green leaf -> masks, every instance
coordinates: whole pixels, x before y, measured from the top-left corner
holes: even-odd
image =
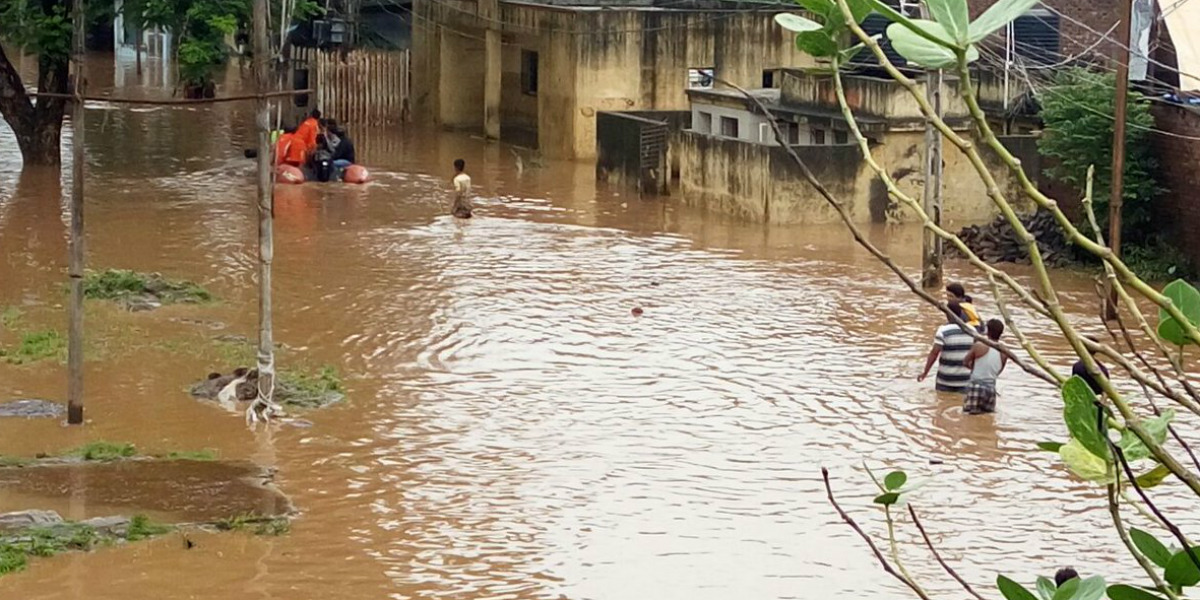
[[[927,68],[947,68],[957,64],[957,58],[950,46],[954,44],[949,39],[949,35],[941,25],[932,21],[910,20],[911,24],[924,31],[941,42],[936,43],[914,32],[906,25],[895,23],[888,26],[887,35],[893,48],[910,63]],[[979,53],[973,46],[967,50],[967,62],[972,62],[978,59]]]
[[[960,48],[965,48],[968,43],[969,15],[966,0],[926,0],[926,4],[933,19],[943,27]]]
[[[1073,376],[1063,384],[1061,392],[1064,403],[1064,420],[1073,438],[1094,455],[1105,461],[1112,460],[1105,431],[1101,431],[1098,427],[1096,397],[1094,393],[1084,380],[1078,376]]]
[[[862,23],[863,20],[873,12],[873,3],[869,0],[847,0],[847,3],[854,18],[856,23]]]
[[[1157,486],[1162,483],[1171,472],[1168,468],[1162,465],[1158,465],[1153,469],[1140,475],[1136,479],[1137,485],[1144,489],[1149,489]]]
[[[1031,593],[1018,583],[1002,575],[998,575],[996,583],[998,589],[1007,600],[1037,600],[1037,597]]]
[[[1039,576],[1037,579],[1037,590],[1042,599],[1043,600],[1052,600],[1054,594],[1057,586],[1052,580],[1044,576]]]
[[[1193,326],[1200,326],[1200,292],[1184,280],[1177,279],[1166,286],[1162,292],[1164,296],[1168,297]],[[1183,326],[1179,323],[1164,309],[1160,307],[1159,316],[1158,335],[1165,340],[1177,346],[1181,346],[1193,343],[1191,339],[1185,332]]]
[[[1096,456],[1085,448],[1076,439],[1072,439],[1059,450],[1060,456],[1069,469],[1077,476],[1085,480],[1103,484],[1108,484],[1113,482],[1115,478],[1110,463]]]
[[[1039,2],[1039,0],[1001,0],[990,7],[977,19],[969,25],[968,42],[975,43],[985,38],[995,31],[1005,26],[1010,22],[1022,15]]]
[[[1064,583],[1062,586],[1058,587],[1052,600],[1073,600],[1074,597],[1080,586],[1080,579],[1076,578],[1072,578]]]
[[[825,31],[805,31],[796,34],[795,44],[800,51],[815,57],[830,57],[838,54],[838,46],[836,41]]]
[[[900,494],[895,492],[889,492],[880,495],[874,498],[873,502],[880,505],[888,506],[896,504],[900,497]]]
[[[820,16],[827,17],[835,11],[839,10],[837,4],[831,0],[797,0],[797,3],[813,14]]]
[[[1192,559],[1192,557],[1200,558],[1200,546],[1193,546],[1190,551],[1191,556],[1181,550],[1174,554],[1169,561],[1165,571],[1164,576],[1167,582],[1180,587],[1188,587],[1200,583],[1200,570]]]
[[[1118,445],[1124,454],[1127,461],[1133,461],[1147,458],[1151,456],[1150,450],[1136,435],[1133,431],[1127,428],[1123,431]],[[1160,445],[1165,442],[1168,432],[1168,425],[1176,414],[1172,409],[1168,409],[1157,417],[1143,420],[1142,425],[1153,441]]]
[[[902,471],[893,471],[886,476],[884,480],[885,488],[890,491],[897,491],[904,486],[908,479],[906,474]]]
[[[1159,596],[1135,587],[1122,584],[1118,584],[1109,587],[1107,591],[1110,600],[1164,600]]]
[[[1079,582],[1078,588],[1069,600],[1100,600],[1104,597],[1106,590],[1106,584],[1102,576],[1091,576]]]
[[[1171,551],[1155,537],[1151,534],[1145,531],[1135,528],[1131,528],[1129,532],[1132,540],[1137,549],[1151,561],[1158,566],[1165,569],[1168,565],[1172,555]]]
[[[817,31],[821,29],[822,25],[810,19],[797,15],[789,13],[781,13],[775,15],[775,20],[777,24],[790,31],[798,33],[804,32]]]
[[[1038,442],[1036,445],[1039,449],[1057,454],[1061,448],[1065,444],[1057,442]]]

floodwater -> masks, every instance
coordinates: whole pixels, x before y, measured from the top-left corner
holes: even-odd
[[[351,130],[377,181],[364,187],[330,184],[276,189],[275,324],[282,364],[335,365],[343,375],[347,401],[306,417],[313,427],[248,431],[241,416],[190,399],[184,389],[210,371],[230,369],[212,336],[256,334],[256,216],[250,160],[252,106],[223,104],[189,109],[95,107],[88,112],[87,244],[89,265],[155,271],[204,283],[221,302],[130,314],[102,304],[88,306],[87,427],[69,429],[49,420],[0,422],[0,455],[54,452],[94,439],[130,442],[149,453],[206,448],[278,469],[277,482],[300,512],[287,537],[199,536],[190,551],[177,538],[39,560],[26,572],[0,578],[0,599],[347,598],[664,599],[907,598],[825,500],[819,468],[830,468],[841,502],[870,533],[885,532],[862,463],[906,469],[929,482],[913,500],[943,554],[974,584],[987,588],[999,572],[1027,582],[1064,564],[1137,583],[1109,525],[1100,490],[1066,478],[1054,456],[1034,450],[1035,441],[1064,439],[1055,392],[1015,368],[1003,375],[997,414],[965,419],[957,403],[914,381],[939,319],[837,227],[772,227],[742,223],[684,206],[679,198],[644,200],[597,186],[589,164],[555,163],[518,173],[509,149],[466,135],[424,130]],[[21,306],[25,324],[65,329],[65,199],[71,182],[55,170],[21,169],[12,133],[0,126],[0,306]],[[0,368],[0,398],[64,398],[64,367],[53,362]],[[479,193],[478,218],[458,223],[446,215],[450,163],[463,156]],[[93,89],[150,97],[162,91],[137,85],[131,66],[97,60],[89,68]],[[869,235],[915,274],[920,240],[914,228],[875,227]],[[1094,318],[1095,296],[1090,278],[1065,272],[1058,277],[1066,305],[1082,323]],[[906,563],[933,590],[961,597],[923,550],[907,545]],[[1030,324],[1029,331],[1052,361],[1068,369],[1071,360],[1045,324]],[[985,281],[952,263],[949,272],[984,297]]]

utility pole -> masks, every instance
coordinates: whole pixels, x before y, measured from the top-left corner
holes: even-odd
[[[71,61],[74,68],[72,114],[72,185],[70,211],[69,254],[68,274],[70,286],[68,346],[68,406],[67,423],[73,425],[82,424],[84,414],[83,391],[83,318],[84,229],[85,107],[84,103],[85,89],[84,65],[85,53],[85,17],[83,0],[73,0],[72,9],[73,27]]]
[[[1123,171],[1125,160],[1126,113],[1128,90],[1132,12],[1133,8],[1133,0],[1124,0],[1121,4],[1123,8],[1118,35],[1116,86],[1114,102],[1114,120],[1111,179],[1111,194],[1109,204],[1109,244],[1114,255],[1119,258],[1121,254],[1121,215],[1123,200]],[[1112,288],[1110,281],[1108,299],[1103,314],[1108,321],[1117,318],[1116,290]]]
[[[928,118],[925,125],[925,136],[923,209],[936,226],[941,227],[942,207],[942,181],[943,173],[942,136]],[[942,240],[932,231],[925,227],[923,231],[922,260],[922,286],[926,289],[941,288],[943,280],[943,253]],[[934,109],[936,115],[940,118],[942,114],[942,93],[943,75],[941,70],[927,70],[925,79],[927,99]],[[920,11],[923,18],[928,18],[928,10],[923,3]]]
[[[273,172],[270,133],[270,108],[268,98],[263,96],[271,90],[271,55],[267,0],[253,0],[253,35],[254,71],[256,83],[256,119],[258,148],[257,167],[257,198],[259,222],[259,281],[260,285],[259,326],[259,343],[257,355],[258,381],[258,398],[249,410],[267,409],[273,405],[275,374],[272,309],[273,217]]]

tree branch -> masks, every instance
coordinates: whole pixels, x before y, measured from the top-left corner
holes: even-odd
[[[838,513],[844,522],[848,525],[865,541],[876,558],[886,572],[900,581],[913,590],[915,594],[923,600],[931,600],[924,591],[914,583],[896,571],[889,563],[871,538],[861,528],[850,515],[845,512],[836,501],[830,482],[828,470],[823,467],[821,470],[825,488],[827,492],[828,500]]]

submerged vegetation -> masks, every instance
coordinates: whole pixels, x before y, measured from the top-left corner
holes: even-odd
[[[87,273],[84,280],[84,298],[112,300],[120,302],[127,302],[138,299],[153,299],[163,304],[184,303],[202,303],[214,300],[212,293],[192,281],[167,279],[158,273],[142,273],[130,270],[118,269],[108,269],[103,271]]]
[[[218,458],[218,454],[216,450],[210,449],[205,449],[197,451],[175,451],[171,452],[166,455],[166,460],[214,461]]]
[[[246,513],[216,522],[215,527],[221,531],[242,531],[264,536],[281,536],[290,532],[290,519],[285,516],[265,516],[253,513]]]
[[[71,551],[90,551],[96,547],[148,539],[167,533],[173,529],[169,526],[155,523],[144,515],[136,515],[125,524],[98,527],[86,522],[74,522],[66,521],[54,524],[24,528],[10,532],[0,532],[0,575],[16,572],[26,568],[30,557],[48,557]]]
[[[140,454],[135,445],[128,443],[119,443],[104,441],[95,441],[55,454],[40,454],[35,458],[6,455],[0,455],[0,468],[9,467],[28,467],[42,462],[49,463],[58,463],[75,461],[96,462],[110,462],[122,460],[138,459],[142,460],[197,461],[209,462],[217,460],[219,456],[215,449],[206,449],[191,451],[178,450],[162,454],[150,455]]]
[[[81,458],[86,461],[96,461],[101,462],[118,460],[137,456],[137,451],[134,445],[127,443],[115,443],[103,441],[94,441],[66,452],[63,456]]]
[[[57,358],[61,361],[65,359],[66,339],[55,330],[38,330],[24,333],[16,347],[8,349],[0,347],[0,360],[9,364],[18,365],[26,364],[50,358]]]
[[[336,369],[327,365],[314,374],[293,370],[283,371],[280,375],[275,394],[277,401],[285,405],[303,408],[319,408],[338,401],[343,398],[343,388],[341,379]]]

